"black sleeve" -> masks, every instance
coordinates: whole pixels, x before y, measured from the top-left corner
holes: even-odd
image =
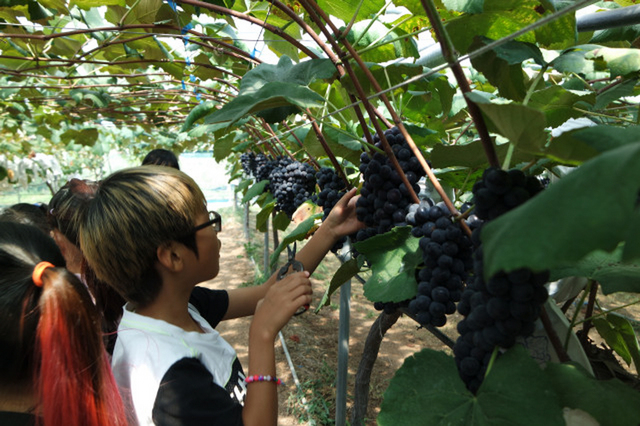
[[[153,421],[156,426],[242,426],[242,406],[230,398],[229,392],[214,383],[211,374],[197,358],[183,358],[174,364],[163,377],[156,398],[152,412]]]
[[[229,297],[227,291],[223,290],[215,290],[200,286],[196,286],[192,291],[189,302],[195,307],[203,318],[214,328],[215,328],[225,315],[227,311],[229,303]]]

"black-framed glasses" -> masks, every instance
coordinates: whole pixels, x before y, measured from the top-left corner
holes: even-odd
[[[214,211],[208,211],[209,220],[204,223],[193,228],[192,233],[194,233],[201,229],[203,229],[209,226],[213,226],[216,232],[221,232],[221,223],[222,219],[220,214]]]

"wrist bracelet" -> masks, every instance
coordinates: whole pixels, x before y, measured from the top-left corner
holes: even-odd
[[[255,382],[273,382],[277,385],[281,385],[282,383],[281,379],[278,378],[274,376],[266,375],[265,376],[261,375],[254,375],[252,376],[247,376],[244,380],[247,384]]]

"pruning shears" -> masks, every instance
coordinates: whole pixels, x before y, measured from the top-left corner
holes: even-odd
[[[287,276],[290,268],[295,272],[300,272],[304,270],[303,264],[299,261],[295,259],[297,247],[296,248],[297,243],[294,241],[292,249],[291,246],[287,246],[288,260],[280,269],[277,276],[277,280],[280,280]],[[305,304],[294,314],[295,316],[300,315],[307,311],[311,305]]]

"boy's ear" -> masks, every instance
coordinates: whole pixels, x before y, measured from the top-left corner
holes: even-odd
[[[184,264],[183,261],[182,252],[180,249],[180,245],[175,242],[169,242],[162,245],[157,248],[157,258],[160,265],[172,272],[179,271],[183,268]]]

